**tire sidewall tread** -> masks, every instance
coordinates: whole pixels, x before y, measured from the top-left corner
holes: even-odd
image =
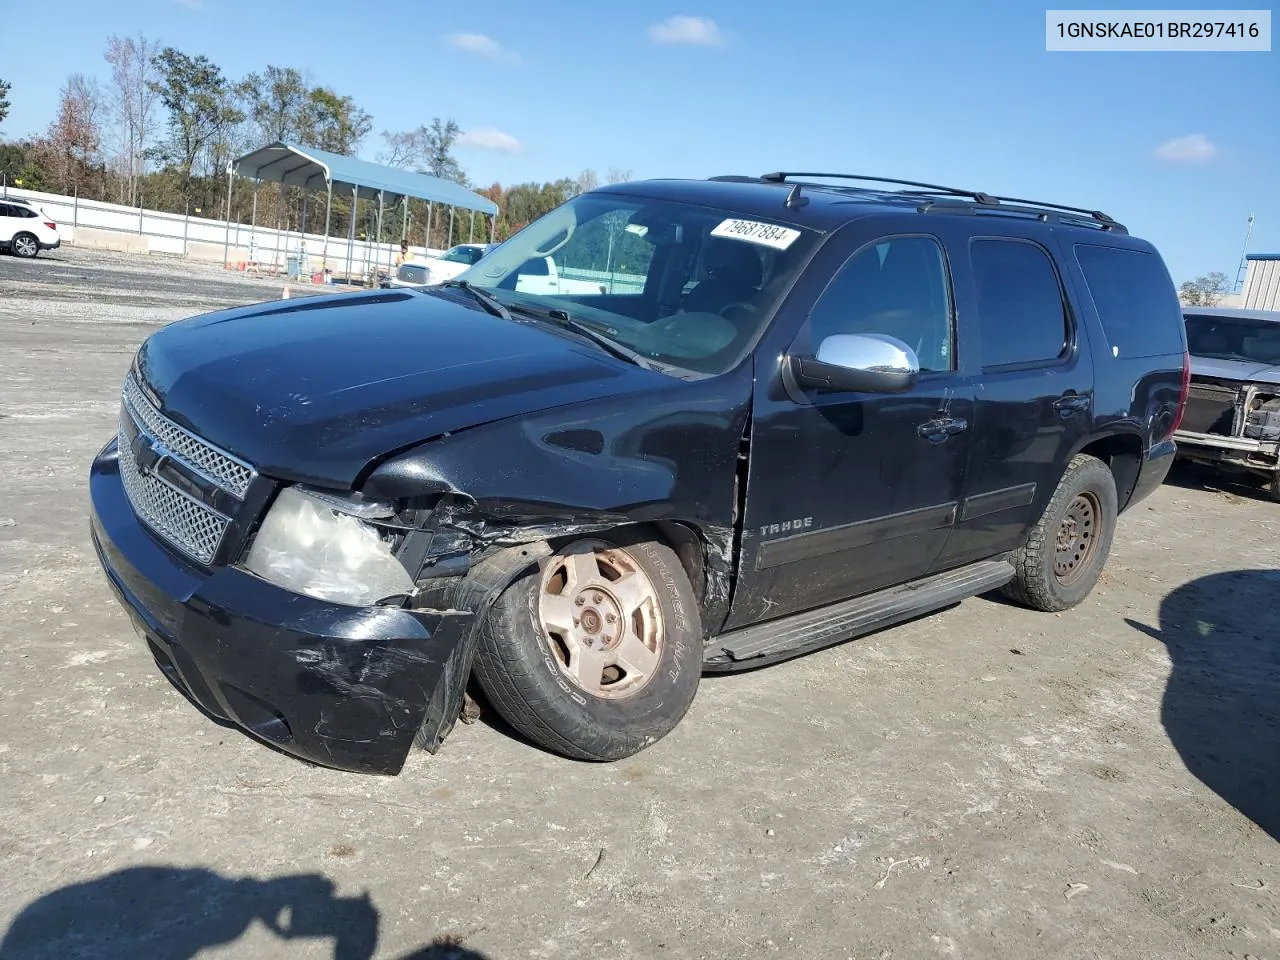
[[[1097,458],[1087,454],[1078,454],[1072,458],[1042,516],[1029,533],[1025,542],[1010,558],[1015,568],[1015,577],[1003,590],[1004,594],[1022,605],[1045,612],[1060,612],[1076,606],[1089,596],[1097,582],[1109,556],[1118,516],[1118,499],[1114,477],[1109,466]],[[1098,540],[1088,571],[1073,585],[1065,586],[1058,581],[1053,569],[1056,535],[1067,506],[1078,494],[1091,489],[1099,498],[1101,510],[1097,531]]]

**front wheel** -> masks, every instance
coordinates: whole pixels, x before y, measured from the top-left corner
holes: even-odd
[[[1118,513],[1118,500],[1113,473],[1107,465],[1093,456],[1079,454],[1072,459],[1043,515],[1012,559],[1016,571],[1015,578],[1002,590],[1006,596],[1033,609],[1050,612],[1066,610],[1082,602],[1096,585],[1109,554]]]
[[[36,237],[28,233],[19,233],[11,240],[11,248],[15,255],[24,258],[33,258],[37,256],[39,249],[39,244]]]
[[[498,598],[480,628],[474,671],[486,696],[501,716],[522,734],[547,750],[578,760],[610,761],[633,755],[671,732],[687,712],[699,686],[702,663],[701,626],[695,594],[674,552],[657,541],[607,534],[570,543],[545,560],[540,570],[528,572],[512,583]]]

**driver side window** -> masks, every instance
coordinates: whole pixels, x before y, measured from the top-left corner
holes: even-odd
[[[809,319],[812,348],[816,351],[823,339],[834,334],[885,334],[903,341],[917,354],[922,372],[941,372],[955,370],[955,353],[950,291],[945,258],[938,242],[929,237],[900,237],[883,240],[863,248],[842,265],[812,308]]]

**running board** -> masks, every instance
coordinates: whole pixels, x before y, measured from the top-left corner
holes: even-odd
[[[1014,567],[1005,560],[987,560],[859,597],[722,634],[711,641],[706,650],[704,669],[711,672],[753,668],[797,656],[905,621],[1000,587],[1009,582],[1015,575]]]

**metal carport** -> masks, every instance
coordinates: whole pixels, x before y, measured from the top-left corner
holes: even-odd
[[[351,191],[353,203],[347,254],[346,274],[350,276],[355,237],[356,207],[361,198],[379,200],[378,227],[380,243],[384,207],[389,199],[393,205],[410,197],[428,202],[427,232],[429,236],[432,205],[439,202],[451,208],[467,209],[476,212],[490,216],[490,241],[494,238],[498,209],[494,202],[452,181],[311,148],[276,142],[239,157],[228,165],[227,237],[224,243],[224,267],[229,249],[232,181],[236,175],[254,180],[253,222],[256,228],[257,187],[262,181],[303,188],[303,229],[305,233],[307,195],[323,186],[326,193],[326,209],[323,259],[326,263],[334,187]]]

